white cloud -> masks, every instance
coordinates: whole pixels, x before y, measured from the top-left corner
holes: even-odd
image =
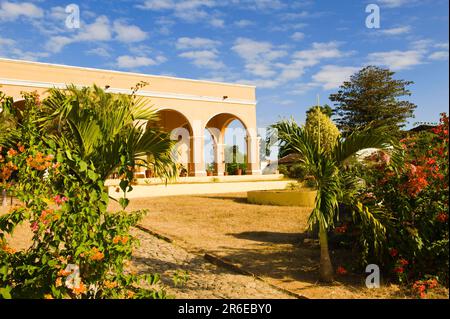
[[[291,35],[291,39],[295,41],[300,41],[304,39],[305,35],[304,33],[300,32],[296,32]]]
[[[15,3],[6,1],[0,3],[0,20],[4,20],[11,21],[15,20],[20,17],[35,18],[42,18],[44,15],[44,11],[40,8],[30,2]]]
[[[211,8],[217,6],[217,2],[210,0],[182,0],[178,1],[166,0],[146,0],[141,4],[136,7],[143,10],[162,11],[172,11],[173,15],[183,20],[190,22],[196,22],[201,21],[209,17],[209,13],[204,9]]]
[[[443,61],[444,60],[448,60],[449,58],[449,51],[439,51],[432,53],[428,58],[432,60],[439,60]]]
[[[286,2],[285,2],[278,0],[249,0],[247,1],[241,1],[248,4],[249,8],[252,8],[257,10],[276,9],[281,9],[287,6]]]
[[[410,32],[411,31],[411,27],[409,26],[402,26],[404,27],[400,27],[392,28],[388,29],[380,30],[380,33],[384,35],[393,36],[405,34]]]
[[[0,38],[0,56],[16,59],[35,61],[41,58],[47,57],[50,55],[45,52],[27,51],[19,48],[19,43],[13,39],[5,38]]]
[[[115,20],[113,24],[113,29],[116,34],[116,39],[121,42],[129,43],[138,42],[145,40],[147,37],[147,33],[140,29],[138,26],[134,25],[129,25],[122,21]]]
[[[302,95],[306,93],[315,88],[320,87],[320,85],[319,83],[311,82],[309,83],[300,83],[296,84],[292,90],[290,92],[291,94],[296,95]]]
[[[6,46],[11,46],[15,45],[16,42],[12,39],[6,38],[0,38],[0,49],[3,48],[8,47]]]
[[[381,3],[379,4],[388,8],[395,8],[400,7],[408,3],[409,2],[411,2],[411,0],[378,0],[378,3]]]
[[[223,28],[225,25],[225,23],[223,19],[215,18],[213,18],[209,20],[209,22],[212,26],[220,28]]]
[[[262,41],[257,41],[246,38],[238,38],[232,48],[232,50],[245,60],[246,64],[245,65],[246,70],[253,75],[261,77],[269,77],[274,75],[277,73],[274,69],[276,66],[275,61],[287,55],[286,51],[275,48],[270,42]]]
[[[221,42],[214,40],[206,38],[197,37],[193,38],[185,37],[180,37],[182,38],[178,38],[176,44],[176,48],[180,50],[187,49],[198,49],[200,48],[205,49],[209,49],[214,48],[220,45],[222,43]]]
[[[345,81],[349,79],[351,75],[358,71],[359,69],[358,67],[354,67],[331,65],[324,65],[319,72],[315,74],[312,78],[314,82],[320,84],[325,90],[329,90],[337,88]]]
[[[420,50],[413,50],[403,51],[395,50],[393,51],[381,52],[377,52],[369,54],[368,59],[368,64],[379,65],[386,66],[395,71],[406,69],[410,69],[412,67],[416,65],[422,64],[422,60],[424,52]]]
[[[237,21],[235,21],[234,24],[235,25],[238,27],[244,28],[250,26],[254,25],[254,22],[253,22],[249,20],[243,19]]]
[[[339,58],[349,56],[352,52],[344,52],[339,49],[341,43],[336,41],[322,43],[314,42],[312,45],[312,49],[299,51],[295,53],[295,58],[313,62],[321,60],[319,59],[334,58]]]
[[[430,39],[420,39],[422,40],[417,40],[412,42],[410,45],[411,48],[415,50],[427,50],[434,45],[434,41]]]
[[[126,43],[133,43],[142,41],[146,39],[148,35],[137,26],[127,24],[121,20],[115,20],[112,24],[106,16],[98,16],[92,24],[82,24],[81,27],[77,33],[70,36],[58,35],[51,36],[46,43],[46,49],[54,53],[58,53],[66,46],[73,43],[84,42],[104,42],[113,40]]]
[[[436,48],[442,49],[449,50],[449,43],[447,42],[445,43],[438,43],[433,46]]]
[[[179,54],[180,57],[190,59],[194,65],[201,68],[205,68],[215,70],[219,69],[224,68],[224,65],[218,58],[217,50],[211,50],[189,51]]]
[[[162,10],[173,9],[175,5],[175,2],[171,0],[146,0],[142,5],[138,5],[138,7],[142,9],[153,10],[157,11]]]
[[[65,12],[65,8],[61,6],[57,6],[51,8],[49,13],[50,17],[56,20],[60,20],[62,21],[66,19],[67,17],[67,13]]]
[[[94,23],[82,26],[80,27],[81,32],[75,37],[75,41],[107,41],[112,38],[111,27],[109,20],[106,16],[100,16],[96,18]]]
[[[274,88],[286,83],[297,80],[305,74],[307,68],[317,65],[326,59],[337,59],[349,56],[354,52],[346,52],[339,49],[340,43],[335,41],[324,43],[313,43],[312,48],[295,52],[289,56],[289,63],[282,63],[279,59],[287,57],[288,53],[285,51],[283,46],[277,47],[267,41],[260,42],[244,38],[238,38],[232,48],[237,53],[245,60],[245,67],[248,72],[258,78],[251,80],[240,81],[243,83],[252,84],[265,88]],[[315,86],[321,85],[316,83]],[[343,70],[348,71],[348,68]]]
[[[79,32],[71,37],[58,35],[50,37],[46,44],[46,49],[54,53],[60,52],[66,45],[73,43],[86,41],[87,42],[108,41],[112,39],[111,26],[109,20],[106,16],[99,16],[92,24],[82,25]]]
[[[74,42],[72,38],[64,36],[51,36],[45,45],[46,50],[47,50],[53,53],[57,53],[61,51],[65,46]]]
[[[144,56],[136,56],[122,55],[124,56],[120,56],[116,59],[116,63],[117,67],[125,69],[133,69],[137,68],[142,67],[152,66],[160,64],[166,61],[166,58],[162,56],[159,56],[154,59]]]
[[[97,47],[99,48],[95,48],[87,51],[85,52],[90,55],[94,55],[102,57],[110,57],[110,53],[106,49],[102,47]]]

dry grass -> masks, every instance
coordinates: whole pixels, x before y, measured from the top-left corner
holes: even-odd
[[[230,194],[180,196],[139,199],[132,200],[128,210],[148,209],[149,213],[141,224],[146,227],[174,239],[180,244],[191,250],[212,252],[258,275],[276,285],[311,298],[408,298],[397,285],[385,285],[379,289],[367,289],[364,284],[365,274],[350,274],[337,277],[337,281],[332,285],[320,285],[317,280],[319,253],[318,247],[304,244],[303,239],[308,236],[305,232],[310,209],[297,207],[281,207],[262,205],[254,205],[246,203],[246,193]],[[346,251],[333,249],[332,256],[335,266],[342,265],[349,269],[354,258]],[[118,209],[117,204],[112,204],[110,209]]]

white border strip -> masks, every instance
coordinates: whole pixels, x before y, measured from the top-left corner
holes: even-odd
[[[233,104],[255,105],[258,103],[255,101],[239,99],[222,99],[217,97],[182,94],[162,92],[139,90],[136,95],[147,97],[160,98],[174,99],[187,100],[224,103]],[[0,78],[0,85],[25,86],[25,87],[46,88],[48,89],[53,88],[57,88],[64,89],[67,85],[63,83],[56,83],[44,82],[30,81],[14,79]],[[113,88],[108,88],[106,92],[121,94],[132,94],[132,89]],[[82,87],[82,85],[77,85],[78,87]]]

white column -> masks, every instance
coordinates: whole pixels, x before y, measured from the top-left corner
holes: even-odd
[[[258,175],[262,174],[260,167],[259,155],[259,151],[260,137],[256,136],[255,132],[250,131],[246,138],[247,146],[247,169],[246,173],[249,175]]]
[[[207,176],[204,162],[204,126],[200,120],[194,120],[192,127],[193,134],[192,138],[193,152],[193,176]]]

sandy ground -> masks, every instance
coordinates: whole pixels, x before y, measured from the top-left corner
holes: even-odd
[[[256,281],[251,277],[238,274],[219,268],[208,263],[202,257],[205,252],[213,253],[261,277],[268,283],[310,298],[409,298],[397,285],[384,284],[380,289],[367,289],[364,284],[365,274],[351,274],[336,276],[336,282],[331,285],[320,285],[317,280],[319,255],[318,245],[303,242],[309,235],[305,232],[310,208],[282,207],[247,204],[245,193],[198,195],[137,199],[133,199],[127,210],[146,209],[150,210],[140,225],[175,240],[173,245],[156,239],[151,235],[139,232],[142,245],[134,254],[135,260],[140,271],[156,272],[169,276],[178,270],[185,270],[192,275],[185,287],[170,287],[168,280],[169,291],[180,298],[238,298],[239,294],[244,298],[288,298],[285,294],[275,291],[268,285]],[[30,245],[31,235],[29,225],[25,224],[16,229],[13,238],[9,238],[10,245],[16,249],[25,249]],[[349,262],[354,260],[348,252],[340,250],[331,250],[334,267],[342,265],[351,270]],[[119,206],[111,201],[110,210],[118,210]],[[448,290],[444,290],[440,296],[448,299]],[[0,208],[0,214],[6,210]]]
[[[247,204],[246,193],[234,193],[232,194],[179,196],[158,198],[132,199],[129,210],[148,209],[149,213],[140,224],[150,229],[175,240],[180,245],[191,251],[211,252],[226,259],[263,278],[270,283],[309,298],[409,298],[397,285],[385,284],[380,289],[366,289],[365,284],[365,274],[349,274],[336,277],[336,282],[331,285],[320,285],[317,280],[319,255],[318,245],[305,244],[307,221],[310,209],[295,207],[282,207]],[[342,265],[347,269],[351,269],[350,261],[355,259],[345,250],[331,250],[331,256],[335,267]],[[110,209],[118,209],[117,205],[113,203]]]

